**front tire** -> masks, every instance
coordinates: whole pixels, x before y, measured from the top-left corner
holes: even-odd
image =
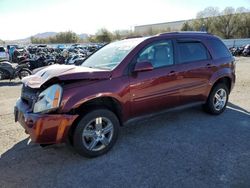
[[[214,115],[218,115],[222,113],[225,109],[228,101],[229,92],[228,88],[225,84],[221,83],[219,83],[214,87],[210,93],[210,94],[205,105],[204,106],[205,111],[209,113]]]
[[[118,136],[120,124],[118,119],[116,115],[112,111],[105,109],[98,109],[89,112],[81,119],[77,125],[73,135],[73,146],[78,153],[83,156],[91,158],[92,157],[96,157],[104,154],[112,148],[116,141]]]

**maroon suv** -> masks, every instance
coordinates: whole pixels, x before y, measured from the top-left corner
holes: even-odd
[[[24,78],[21,97],[17,102],[15,108],[15,121],[19,121],[34,142],[42,144],[53,144],[69,141],[80,154],[89,157],[94,157],[105,153],[113,146],[117,138],[120,126],[129,120],[136,117],[140,117],[166,109],[189,104],[203,104],[205,110],[212,114],[219,114],[223,112],[226,106],[229,94],[235,84],[235,66],[234,59],[226,47],[218,37],[206,33],[192,32],[177,32],[173,33],[166,33],[151,37],[128,39],[114,42],[105,46],[92,55],[79,67],[66,65],[53,65],[41,70],[34,75]]]

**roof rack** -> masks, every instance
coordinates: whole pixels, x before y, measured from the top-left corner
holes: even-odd
[[[180,31],[176,32],[171,32],[161,33],[157,35],[160,36],[172,34],[210,34],[210,35],[212,34],[207,32],[201,31]]]
[[[144,36],[140,35],[135,35],[137,36],[131,36],[123,38],[124,39],[129,39],[138,38],[142,38]]]

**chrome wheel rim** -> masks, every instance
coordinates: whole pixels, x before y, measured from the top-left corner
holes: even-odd
[[[220,89],[216,92],[214,96],[213,103],[215,110],[219,111],[223,109],[225,107],[227,100],[227,91],[226,93],[225,89],[221,89],[223,88]]]
[[[83,144],[88,150],[93,151],[99,151],[103,149],[109,145],[112,139],[114,130],[114,127],[111,121],[108,119],[104,117],[98,117],[96,118],[91,120],[84,129],[82,134],[82,138]]]

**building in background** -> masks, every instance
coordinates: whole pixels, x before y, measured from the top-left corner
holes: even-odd
[[[180,21],[167,22],[154,24],[142,25],[135,26],[134,29],[135,33],[138,33],[144,35],[150,35],[154,33],[168,32],[173,31],[180,31],[184,23],[185,23],[193,20],[182,20]]]

